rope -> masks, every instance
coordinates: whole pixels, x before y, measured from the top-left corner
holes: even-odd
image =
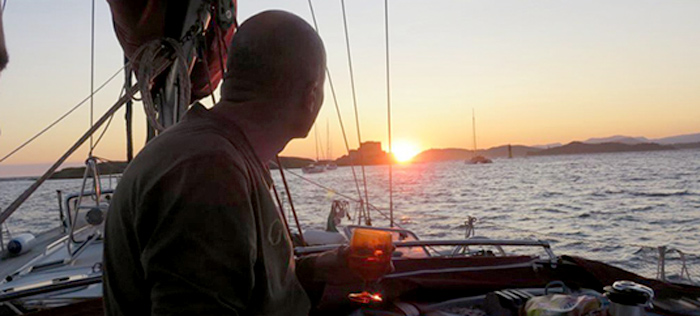
[[[335,107],[345,146],[348,157],[350,154],[350,149],[347,135],[345,130],[343,121],[337,97],[332,79],[331,74],[328,68],[326,66],[326,72],[328,79],[329,85],[334,103]],[[362,196],[357,175],[354,164],[351,163],[350,167],[352,172],[354,181],[359,199],[362,199]],[[320,34],[315,14],[311,0],[308,0],[308,2],[312,17],[315,29]]]
[[[346,42],[346,47],[347,53],[350,78],[354,112],[355,116],[357,134],[358,138],[358,144],[361,148],[362,141],[361,136],[359,119],[356,95],[355,87],[354,74],[352,63],[348,30],[346,13],[344,0],[341,0],[342,14],[343,16],[344,30]],[[366,175],[362,151],[358,150],[358,154],[360,155],[362,176],[363,183],[364,187],[365,199],[368,204],[369,204]],[[369,211],[366,214],[368,224],[371,224],[371,220]]]
[[[165,128],[158,120],[158,111],[154,104],[150,89],[153,82],[152,79],[155,70],[152,65],[159,54],[166,46],[170,46],[175,54],[176,62],[180,63],[180,71],[177,72],[179,84],[179,104],[189,104],[191,89],[191,83],[187,69],[188,69],[185,55],[179,42],[170,38],[162,38],[154,40],[142,45],[135,53],[133,60],[138,65],[137,80],[142,99],[144,110],[151,125],[157,132],[162,132]]]
[[[126,66],[121,68],[116,72],[92,93],[56,120],[28,140],[0,159],[0,164],[30,143],[53,127],[77,109],[88,101],[93,95],[97,93],[109,83],[118,75],[124,70]]]
[[[386,76],[387,98],[387,110],[388,132],[388,149],[390,154],[389,173],[389,200],[390,222],[390,227],[394,227],[393,208],[393,162],[394,164],[392,145],[391,111],[390,76],[389,51],[388,6],[388,0],[385,0],[385,27],[386,61]]]

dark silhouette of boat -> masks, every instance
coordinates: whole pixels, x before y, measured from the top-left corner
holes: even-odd
[[[473,156],[469,159],[465,161],[465,163],[470,164],[479,164],[492,163],[492,160],[484,156],[478,154],[476,143],[475,119],[474,111],[473,109],[473,143],[474,147],[473,152]]]
[[[492,160],[484,156],[480,155],[476,155],[465,162],[468,164],[481,164],[492,163]]]

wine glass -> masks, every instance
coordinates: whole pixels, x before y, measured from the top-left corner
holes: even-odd
[[[382,301],[382,297],[380,293],[372,293],[368,287],[368,283],[377,281],[391,269],[391,257],[393,250],[392,237],[390,232],[372,229],[366,229],[358,228],[353,230],[348,257],[348,267],[357,275],[364,280],[364,290],[360,293],[352,293],[347,296],[352,301],[365,304]]]

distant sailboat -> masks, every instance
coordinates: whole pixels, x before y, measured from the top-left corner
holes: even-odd
[[[480,155],[478,155],[477,148],[476,138],[475,117],[474,110],[472,111],[473,117],[473,143],[474,147],[473,152],[473,156],[469,159],[465,161],[468,164],[477,164],[492,163],[492,160],[484,156]]]
[[[303,167],[302,168],[302,172],[305,173],[309,174],[314,173],[320,173],[324,172],[327,168],[323,164],[319,162],[319,148],[318,135],[317,130],[315,125],[314,127],[315,148],[316,152],[316,158],[315,162]]]
[[[325,166],[321,164],[313,163],[303,167],[302,168],[303,173],[309,174],[316,173],[321,173],[325,171]]]

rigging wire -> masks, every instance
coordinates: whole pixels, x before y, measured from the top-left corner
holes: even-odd
[[[115,115],[111,115],[104,128],[102,132],[95,142],[94,145],[95,149],[96,148],[98,144],[99,144],[103,137],[106,133],[111,123],[114,116]],[[117,99],[120,99],[126,92],[126,87],[123,87]]]
[[[337,97],[331,75],[330,70],[326,66],[326,72],[328,79],[329,85],[334,103],[345,146],[348,156],[350,155],[350,150],[348,138],[345,130],[343,121]],[[360,200],[362,199],[362,195],[357,174],[355,168],[354,163],[350,165],[357,193]],[[312,0],[308,0],[308,2],[314,25],[317,33],[320,33],[314,9],[313,8]]]
[[[108,120],[102,132],[95,142],[94,145],[96,147],[102,139],[109,127],[111,123],[114,116],[115,115],[111,115]],[[91,155],[90,155],[91,157],[93,156]]]
[[[95,0],[92,0],[91,15],[91,48],[90,55],[91,53],[90,68],[90,106],[90,126],[92,127],[94,124],[94,64],[95,54],[94,56],[95,48]],[[94,147],[93,139],[93,135],[90,135],[90,145],[89,156],[92,156]],[[111,116],[110,121],[111,123]]]
[[[318,163],[319,159],[319,145],[318,138],[317,125],[315,122],[313,127],[314,133],[315,148],[316,158],[316,163]]]
[[[290,170],[285,168],[285,172],[295,176],[313,185],[323,189],[327,191],[349,200],[364,205],[362,198],[357,199],[345,194],[339,192],[331,188],[307,178],[301,175]],[[390,217],[384,213],[381,209],[372,204],[368,203],[366,207],[371,208],[381,215],[385,219],[389,221]],[[269,161],[274,165],[281,169],[284,169],[279,162]],[[395,223],[393,226],[404,229],[400,225]]]
[[[359,147],[361,148],[362,143],[358,111],[353,68],[350,47],[349,35],[348,30],[346,13],[345,6],[345,1],[341,0],[342,11],[347,53],[351,87],[356,127]],[[366,175],[362,151],[358,149],[358,153],[360,158],[362,175],[363,185],[364,185],[365,201],[369,204]],[[366,218],[367,224],[371,225],[371,220],[370,213],[366,212]]]
[[[386,67],[386,79],[387,101],[387,110],[388,132],[388,149],[390,154],[389,171],[389,201],[390,223],[390,227],[394,227],[393,208],[393,165],[394,163],[392,145],[391,109],[390,78],[389,40],[388,7],[388,0],[384,0],[385,8],[385,23]]]
[[[286,178],[284,173],[284,169],[281,167],[279,168],[289,202],[293,215],[295,221],[299,232],[299,235],[302,245],[306,245],[306,243],[303,234],[293,202],[292,198]],[[277,166],[281,166],[279,155],[275,155]]]
[[[9,153],[0,159],[0,164],[30,143],[53,127],[72,113],[87,102],[92,96],[100,91],[125,69],[126,66],[122,67],[110,77],[100,86],[92,93],[60,117],[32,137],[26,141]]]

